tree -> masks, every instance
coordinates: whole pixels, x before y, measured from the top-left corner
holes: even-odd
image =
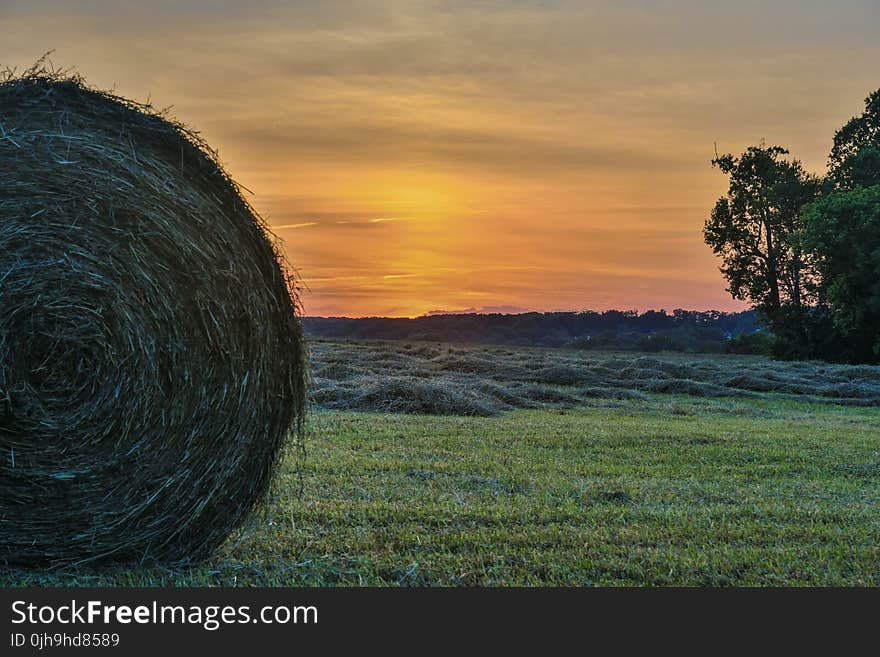
[[[818,263],[821,275],[827,283],[827,300],[834,328],[837,334],[835,354],[838,358],[852,362],[880,362],[880,184],[851,191],[837,191],[824,196],[805,209],[804,245],[819,254]]]
[[[828,181],[833,189],[852,189],[880,184],[880,88],[865,99],[865,110],[860,116],[852,118],[835,133],[833,145],[829,158],[829,170]]]
[[[805,248],[815,253],[819,273],[825,283],[828,310],[835,340],[825,356],[855,362],[880,362],[880,89],[866,98],[864,113],[851,119],[835,133],[833,146],[829,158],[829,172],[824,196],[805,208],[805,225],[802,242]]]
[[[798,236],[803,228],[802,207],[817,197],[821,180],[805,171],[799,161],[782,159],[789,151],[779,146],[762,146],[751,146],[738,158],[730,154],[718,156],[711,162],[730,178],[727,195],[719,199],[704,226],[704,238],[715,254],[722,258],[721,270],[728,283],[728,290],[734,298],[750,302],[768,322],[777,338],[774,353],[782,357],[807,357],[811,354],[815,330],[812,308],[821,302],[821,284],[814,260],[803,248]]]

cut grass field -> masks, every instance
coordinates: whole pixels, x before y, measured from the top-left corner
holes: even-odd
[[[666,353],[662,354],[608,353],[557,349],[378,342],[313,341],[311,348],[314,378],[312,401],[326,409],[431,414],[492,416],[516,408],[568,408],[599,399],[638,399],[651,392],[711,398],[791,399],[851,406],[880,406],[880,367],[837,365],[814,362],[779,362],[760,357]]]
[[[595,399],[569,409],[549,408],[511,410],[492,417],[432,416],[317,410],[310,419],[307,458],[289,450],[267,510],[231,539],[210,562],[179,570],[150,567],[85,568],[50,571],[0,570],[1,585],[198,585],[879,585],[880,574],[880,409],[772,397],[716,398],[647,393],[630,400]]]

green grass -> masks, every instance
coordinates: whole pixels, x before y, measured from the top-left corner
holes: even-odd
[[[841,406],[784,399],[729,399],[647,394],[645,399],[621,401],[597,400],[596,405],[570,409],[514,410],[494,417],[428,416],[318,411],[310,418],[309,456],[302,462],[290,451],[266,512],[229,541],[211,562],[177,571],[153,567],[113,568],[31,572],[0,569],[1,585],[620,585],[880,585],[880,408]]]

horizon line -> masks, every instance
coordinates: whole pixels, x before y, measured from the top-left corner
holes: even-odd
[[[418,315],[359,315],[355,316],[345,315],[316,315],[304,314],[300,315],[300,319],[411,319],[417,319],[442,316],[492,315],[513,316],[532,314],[602,314],[612,312],[626,313],[633,312],[640,316],[652,312],[670,315],[678,311],[702,313],[716,313],[726,315],[734,315],[758,311],[751,308],[727,311],[715,309],[698,309],[674,308],[671,312],[663,308],[658,309],[650,308],[643,310],[633,308],[625,309],[610,308],[603,310],[584,309],[578,310],[523,310],[519,312],[482,312],[478,310],[468,311],[431,311]]]

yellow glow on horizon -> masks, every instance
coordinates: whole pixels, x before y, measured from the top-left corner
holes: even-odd
[[[384,210],[369,220],[374,223],[399,222],[421,217],[440,217],[460,211],[464,204],[469,191],[463,182],[447,175],[389,171],[376,174],[367,174],[361,183],[353,186],[345,193],[358,199],[361,203]]]

